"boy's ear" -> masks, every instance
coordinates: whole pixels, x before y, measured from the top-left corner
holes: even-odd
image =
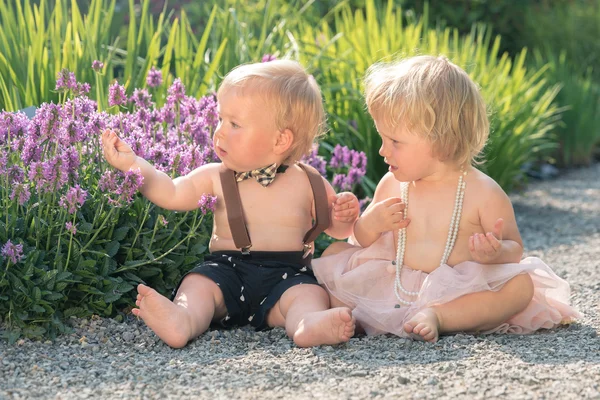
[[[294,134],[290,129],[286,128],[285,130],[279,132],[275,145],[275,154],[280,155],[286,153],[291,147],[293,143],[294,139]]]

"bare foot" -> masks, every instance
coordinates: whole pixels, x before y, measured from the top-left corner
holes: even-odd
[[[349,341],[354,334],[355,328],[355,320],[350,309],[346,307],[340,307],[331,309],[307,314],[304,319],[300,322],[293,338],[294,342],[300,347],[311,347],[321,345],[331,345]]]
[[[167,298],[148,286],[139,283],[137,288],[138,292],[136,304],[139,308],[132,309],[133,314],[143,319],[147,326],[151,329],[169,346],[175,348],[179,348],[184,347],[191,338],[191,329],[189,317],[186,311],[182,308],[176,305]]]
[[[411,318],[408,322],[404,324],[404,329],[407,333],[415,335],[417,339],[421,339],[433,343],[438,341],[440,321],[437,314],[433,308],[427,308],[420,311]]]

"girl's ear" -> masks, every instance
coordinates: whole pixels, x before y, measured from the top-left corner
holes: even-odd
[[[277,155],[285,154],[291,147],[293,143],[294,139],[294,135],[291,130],[286,128],[285,130],[279,132],[275,145],[274,150]]]

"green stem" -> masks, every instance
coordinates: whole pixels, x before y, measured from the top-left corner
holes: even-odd
[[[58,242],[54,261],[55,269],[58,269],[56,263],[61,251],[61,241],[64,229],[64,224],[63,224],[60,229],[60,231],[58,235]],[[64,211],[65,210],[61,210],[61,216],[63,215]]]
[[[189,212],[188,210],[176,224],[174,228],[169,235],[165,241],[166,244],[170,239],[174,233],[185,220],[186,219],[188,214],[189,214]]]
[[[70,236],[68,250],[67,258],[65,264],[65,269],[69,270],[68,269],[68,266],[70,258],[71,251],[73,238],[73,233],[71,229],[70,234]],[[73,222],[72,220],[73,227],[75,227],[76,217],[76,213],[74,213],[73,216]]]
[[[170,249],[166,252],[162,254],[157,258],[140,263],[124,266],[116,270],[115,273],[119,273],[125,271],[138,268],[142,266],[147,265],[151,263],[156,262],[163,258],[169,254],[181,245],[184,241],[188,240],[188,236],[193,236],[200,223],[194,223],[191,231],[181,240],[177,243]],[[200,222],[203,220],[201,219],[198,221]]]
[[[157,230],[160,217],[160,215],[158,215],[155,221],[155,222],[152,235],[148,247],[148,251],[151,252],[152,247],[155,236]]]
[[[48,233],[46,247],[46,251],[49,251],[50,245],[50,240],[52,236],[52,234],[54,219],[52,213],[52,207],[54,204],[56,196],[56,191],[54,191],[52,195],[52,201],[48,204],[47,211]]]
[[[87,249],[87,248],[96,238],[111,216],[115,209],[116,208],[111,208],[101,225],[96,231],[93,236],[86,244],[81,250],[82,252]]]
[[[130,260],[130,258],[132,254],[133,249],[141,231],[142,231],[144,224],[149,214],[149,211],[151,207],[152,203],[150,202],[149,201],[146,207],[144,215],[140,224],[139,228],[136,232],[136,234],[128,251],[126,256],[126,260]]]
[[[11,263],[10,260],[7,260],[7,265],[5,269],[3,275],[1,280],[0,278],[0,282],[4,280],[6,276],[8,269]]]
[[[92,224],[92,230],[95,225],[96,225],[97,219],[103,210],[104,202],[100,202],[100,207],[97,209],[96,210]],[[89,238],[90,234],[91,233],[88,233],[86,239]]]

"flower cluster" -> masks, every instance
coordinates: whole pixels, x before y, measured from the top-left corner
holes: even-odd
[[[68,189],[66,194],[62,196],[59,202],[60,206],[67,209],[68,213],[71,214],[75,213],[84,203],[87,196],[87,191],[81,189],[77,183],[75,186]]]
[[[216,206],[217,198],[218,197],[206,194],[203,194],[198,202],[198,206],[203,214],[205,215],[209,212],[214,212]]]
[[[90,85],[87,83],[81,83],[77,82],[76,78],[74,73],[66,69],[62,69],[57,75],[57,79],[55,89],[58,93],[59,92],[63,93],[71,91],[75,96],[86,95],[90,90]]]
[[[316,144],[310,153],[302,159],[303,161],[317,169],[325,177],[328,170],[333,173],[332,184],[337,191],[345,191],[352,190],[356,185],[360,184],[366,173],[367,163],[367,158],[365,153],[349,149],[350,148],[337,144],[334,149],[330,161],[327,163],[323,157],[318,155],[318,147]]]
[[[13,244],[9,239],[3,246],[0,252],[0,254],[14,264],[20,261],[23,257],[23,244]]]
[[[187,96],[181,80],[176,79],[168,89],[165,106],[157,107],[147,89],[135,89],[129,97],[124,87],[116,82],[109,87],[108,103],[119,108],[110,112],[99,112],[96,102],[87,97],[90,85],[77,81],[73,73],[65,69],[57,75],[56,90],[65,95],[61,104],[41,104],[31,121],[23,112],[0,112],[0,183],[0,199],[4,212],[9,213],[7,232],[19,232],[9,227],[25,217],[29,210],[29,205],[36,206],[45,227],[56,226],[71,235],[77,235],[79,220],[89,233],[89,213],[102,208],[99,203],[104,202],[117,207],[129,205],[137,198],[136,194],[143,183],[143,178],[139,171],[121,172],[110,167],[102,157],[100,135],[106,129],[115,130],[138,154],[172,177],[186,174],[202,165],[216,160],[211,139],[218,122],[216,98],[214,94],[198,99]],[[14,244],[16,238],[11,236],[1,249],[2,256],[14,264],[23,258],[23,244]],[[42,228],[48,231],[34,233],[36,244],[49,242],[61,236],[50,228]],[[159,70],[152,68],[147,77],[148,86],[155,87],[162,84],[162,76]],[[217,198],[203,197],[200,207],[203,214],[214,210]],[[91,66],[98,73],[104,68],[103,63],[97,60]],[[168,223],[163,215],[161,222],[165,227]]]
[[[148,73],[146,82],[149,87],[157,87],[161,85],[162,85],[163,80],[162,75],[162,71],[158,70],[153,66]]]

